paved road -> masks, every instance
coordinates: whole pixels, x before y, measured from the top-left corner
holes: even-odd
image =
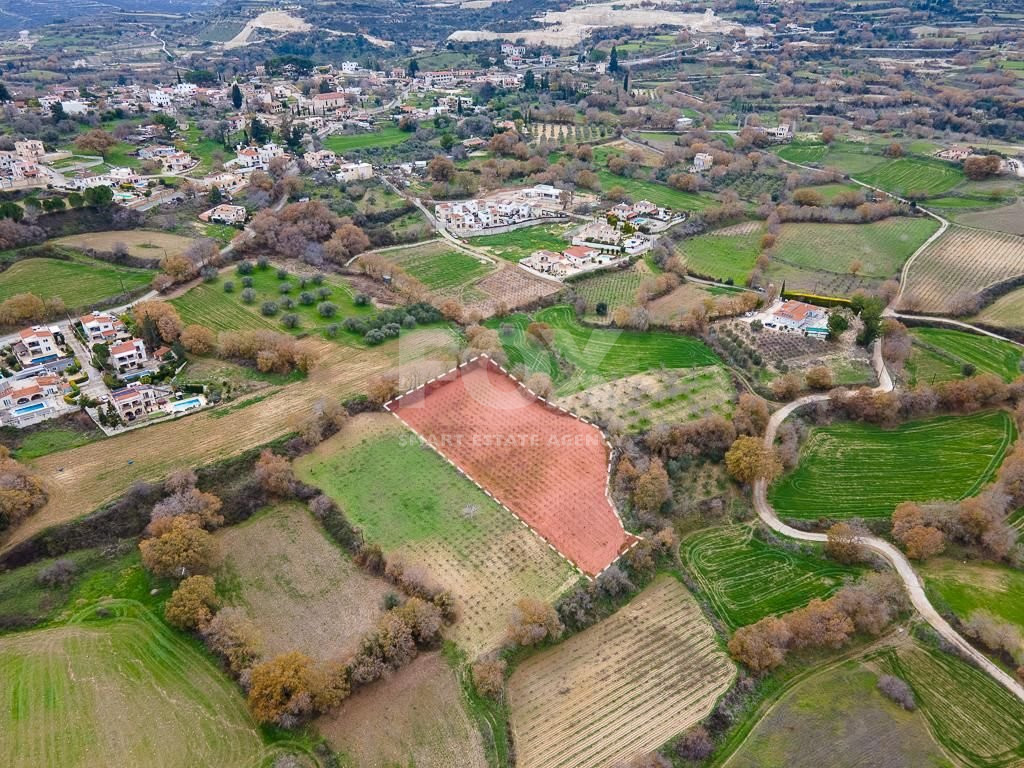
[[[872,535],[858,539],[864,547],[884,558],[894,569],[903,582],[914,608],[938,633],[1019,698],[1024,701],[1024,686],[968,643],[939,613],[928,600],[923,584],[904,554],[887,541]],[[813,542],[825,542],[827,538],[826,534],[802,531],[787,525],[781,521],[767,499],[767,484],[763,479],[756,482],[753,490],[754,506],[761,520],[776,532],[794,539]],[[795,400],[772,414],[767,427],[764,441],[767,448],[774,444],[778,428],[792,414],[805,406],[828,400],[828,395],[816,394]],[[876,341],[873,359],[880,382],[875,391],[890,392],[895,386],[881,358],[881,343]]]

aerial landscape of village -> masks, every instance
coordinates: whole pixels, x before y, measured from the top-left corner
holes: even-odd
[[[0,767],[40,768],[1024,768],[1024,3],[1014,0],[296,0],[0,1]]]

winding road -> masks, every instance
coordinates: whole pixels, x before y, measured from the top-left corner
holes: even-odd
[[[1024,701],[1024,686],[965,640],[939,613],[927,598],[923,583],[904,554],[889,542],[873,535],[858,538],[861,545],[883,558],[891,565],[903,582],[912,604],[923,619],[945,639],[1019,698]],[[789,538],[811,542],[826,542],[826,534],[801,531],[782,522],[767,499],[767,483],[763,478],[754,482],[753,499],[756,511],[761,520],[774,531]],[[764,443],[767,448],[773,447],[779,427],[790,415],[806,406],[828,400],[828,394],[814,394],[792,401],[773,413],[766,428]],[[894,388],[894,384],[882,358],[880,341],[875,341],[873,363],[879,378],[878,392],[891,392]]]

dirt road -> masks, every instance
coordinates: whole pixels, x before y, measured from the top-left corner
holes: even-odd
[[[923,584],[905,555],[889,542],[875,536],[866,536],[859,539],[861,544],[890,563],[903,582],[914,608],[938,633],[1019,698],[1024,701],[1024,686],[968,643],[937,611],[926,596]],[[787,525],[781,521],[767,499],[767,483],[758,479],[753,488],[754,506],[761,520],[776,532],[794,539],[819,543],[828,540],[825,534],[802,531]],[[819,394],[806,396],[790,403],[773,413],[768,424],[764,440],[768,448],[774,444],[778,428],[790,415],[806,406],[828,400],[828,395]],[[875,343],[874,361],[880,384],[875,390],[885,392],[893,391],[893,382],[881,359],[880,342]]]

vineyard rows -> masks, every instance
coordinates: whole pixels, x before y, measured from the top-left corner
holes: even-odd
[[[918,256],[908,271],[906,288],[901,304],[903,308],[924,312],[957,313],[970,311],[972,299],[985,288],[1024,275],[1024,239],[1015,235],[957,227],[953,227]]]
[[[747,526],[736,525],[706,530],[691,536],[684,542],[682,553],[697,582],[718,615],[731,629],[753,623],[767,615],[783,613],[806,604],[813,598],[827,598],[847,581],[856,577],[858,570],[818,557],[773,546],[753,536],[753,530]]]
[[[510,719],[520,768],[608,768],[655,749],[708,714],[720,694],[730,685],[735,670],[691,595],[674,578],[662,576],[611,617],[558,645],[523,662],[509,680]]]

